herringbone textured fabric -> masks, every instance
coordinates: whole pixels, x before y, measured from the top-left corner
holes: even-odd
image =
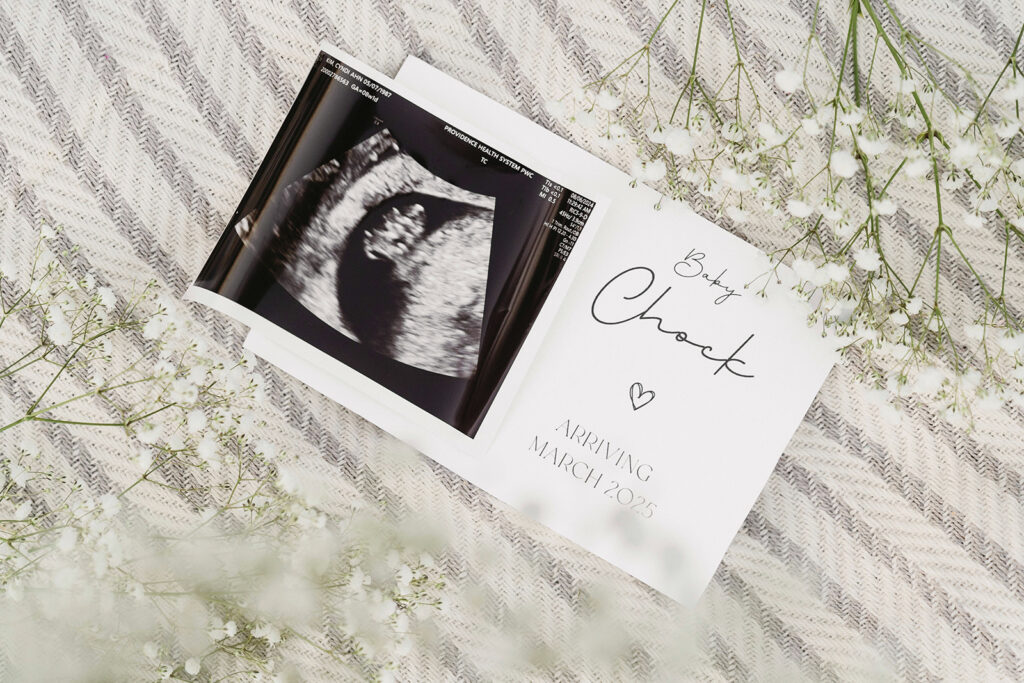
[[[333,505],[383,507],[403,523],[429,518],[448,535],[443,562],[451,586],[434,641],[411,654],[401,673],[402,680],[970,680],[1024,679],[1024,415],[1012,408],[988,415],[971,434],[950,427],[928,406],[912,408],[897,426],[883,420],[849,365],[832,372],[696,609],[688,612],[421,457],[410,457],[383,433],[281,373],[271,373],[269,434],[330,484]],[[179,295],[203,263],[280,124],[323,39],[390,73],[407,53],[414,54],[556,130],[541,103],[600,73],[651,32],[663,8],[654,0],[437,0],[367,0],[266,2],[222,0],[5,0],[0,5],[0,244],[4,258],[22,258],[39,221],[65,226],[63,239],[83,246],[72,262],[118,288],[152,277]],[[995,72],[1008,53],[1022,17],[1015,0],[921,0],[899,8],[907,23],[981,73]],[[803,46],[815,2],[739,0],[732,5],[751,71],[767,80]],[[48,437],[98,495],[124,476],[124,457],[115,445],[57,428]],[[687,78],[695,24],[684,9],[654,46],[654,67],[662,77]],[[315,652],[297,647],[292,653],[308,679],[338,679],[352,674]],[[220,343],[239,351],[244,330],[210,312],[191,309]],[[835,0],[823,6],[826,49],[841,49],[846,1]],[[745,236],[763,245],[772,244],[779,226],[752,225]],[[944,274],[968,303],[972,298],[968,277],[954,271]],[[728,22],[718,7],[710,13],[707,31],[724,35]],[[169,514],[180,501],[170,497],[152,503],[152,512]],[[730,68],[727,54],[705,68]],[[906,198],[908,205],[929,203],[925,195]]]

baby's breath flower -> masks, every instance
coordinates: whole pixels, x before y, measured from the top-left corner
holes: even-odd
[[[1024,98],[1024,79],[1018,77],[1014,77],[1009,80],[1007,84],[1000,93],[1000,97],[1004,103],[1015,104]]]
[[[254,637],[263,639],[271,646],[280,642],[281,638],[281,632],[277,627],[269,623],[265,623],[253,628],[251,632]]]
[[[66,346],[71,342],[72,336],[72,329],[63,314],[59,311],[54,311],[51,315],[51,320],[50,324],[47,328],[47,336],[56,346]]]
[[[188,412],[186,418],[186,429],[191,434],[197,434],[207,427],[208,421],[206,414],[199,408],[194,408]]]
[[[108,518],[116,515],[121,510],[121,502],[115,495],[108,493],[99,498],[103,516]]]
[[[277,447],[272,442],[262,439],[256,442],[255,448],[256,452],[262,455],[269,460],[277,459],[278,453]]]
[[[731,189],[741,192],[749,190],[752,184],[750,176],[739,172],[734,168],[726,166],[721,171],[721,178],[723,183]]]
[[[777,72],[774,79],[777,87],[784,93],[792,93],[801,87],[803,80],[801,73],[792,69],[787,68]]]
[[[925,176],[931,168],[931,164],[928,158],[912,150],[907,157],[907,162],[904,166],[903,171],[910,178],[921,178]]]
[[[986,330],[984,325],[976,323],[972,323],[964,326],[964,335],[969,339],[976,342],[981,342],[984,338]]]
[[[786,209],[795,218],[805,218],[811,215],[814,211],[814,207],[811,205],[801,200],[796,199],[792,199],[787,202]]]
[[[1012,139],[1021,129],[1021,125],[1019,121],[1011,119],[1007,119],[996,126],[995,131],[998,136],[1003,139]]]
[[[833,199],[828,199],[819,206],[822,217],[826,220],[834,222],[843,218],[844,214],[843,210],[839,208]]]
[[[97,290],[97,294],[100,304],[107,309],[112,311],[116,305],[116,298],[112,289],[108,287],[99,287]]]
[[[904,78],[902,77],[897,80],[897,85],[900,93],[904,95],[909,95],[913,93],[917,90],[917,84],[913,78]]]
[[[656,123],[651,123],[645,130],[647,140],[654,144],[664,144],[666,132],[664,127]]]
[[[13,520],[22,521],[28,518],[31,513],[32,509],[31,501],[26,500],[18,505],[13,514]]]
[[[801,119],[800,124],[802,130],[808,135],[813,137],[819,135],[821,131],[821,127],[817,120],[811,117],[808,117]]]
[[[557,119],[563,119],[566,115],[567,109],[564,102],[560,100],[547,100],[544,105],[546,110],[554,117]]]
[[[598,94],[596,100],[597,106],[606,111],[613,111],[619,107],[622,103],[621,99],[613,93],[607,90],[601,90]]]
[[[817,270],[817,265],[812,261],[801,258],[797,258],[792,262],[791,267],[796,276],[802,281],[810,281]]]
[[[143,336],[147,339],[154,340],[162,336],[170,323],[169,317],[165,315],[159,314],[152,317],[145,325],[143,329]]]
[[[656,159],[646,163],[644,167],[644,181],[655,182],[660,180],[666,175],[667,167],[664,160],[660,159]]]
[[[896,311],[891,313],[889,317],[889,322],[898,327],[904,326],[909,322],[909,318],[907,314],[903,311]]]
[[[742,141],[744,137],[743,129],[736,120],[730,120],[723,123],[720,132],[723,139],[732,143],[738,143]]]
[[[678,156],[683,156],[687,155],[691,152],[693,145],[693,140],[689,130],[681,127],[672,127],[664,134],[664,143],[669,152]]]
[[[839,116],[838,121],[840,125],[848,127],[858,127],[865,117],[865,111],[858,107],[856,107],[843,112]]]
[[[776,128],[774,125],[768,122],[761,122],[757,128],[758,133],[764,141],[766,147],[770,148],[775,147],[785,142],[787,136]]]
[[[977,157],[981,147],[975,141],[968,139],[960,138],[955,140],[949,152],[949,156],[951,163],[955,166],[962,168],[966,166]]]
[[[886,152],[889,148],[889,142],[883,138],[871,137],[861,135],[857,137],[857,143],[860,149],[866,154],[870,156],[877,156]]]
[[[842,149],[840,149],[833,152],[830,160],[829,167],[833,173],[842,178],[851,178],[857,171],[857,164],[856,160],[851,153]]]
[[[875,202],[874,207],[875,210],[878,215],[887,216],[894,215],[898,209],[896,202],[893,199],[886,197]]]
[[[576,122],[585,128],[592,128],[599,122],[596,116],[591,110],[581,110],[576,113],[574,118]]]
[[[142,472],[147,472],[153,463],[153,454],[151,450],[147,448],[143,448],[138,451],[134,460],[135,467]]]
[[[197,453],[200,458],[207,462],[213,462],[218,460],[219,456],[219,445],[216,439],[211,435],[207,434],[197,443]]]
[[[964,218],[964,222],[967,226],[975,229],[983,227],[986,221],[985,218],[975,213],[967,213]]]
[[[751,213],[735,205],[728,205],[725,210],[725,215],[735,223],[740,224],[747,222]]]
[[[158,424],[149,423],[137,431],[136,436],[143,444],[151,445],[157,442],[162,436],[162,427]]]
[[[854,251],[854,261],[856,266],[861,269],[870,272],[877,271],[882,264],[881,259],[877,250],[869,248],[862,248]]]
[[[825,265],[825,271],[829,281],[838,284],[845,282],[848,278],[850,273],[848,265],[841,263],[830,262]]]

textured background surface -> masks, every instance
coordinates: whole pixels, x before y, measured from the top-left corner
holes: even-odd
[[[281,445],[306,455],[307,466],[330,482],[337,504],[386,505],[396,515],[435,518],[450,536],[444,563],[452,586],[436,643],[412,653],[402,677],[409,680],[593,679],[1023,679],[1024,670],[1024,465],[1021,454],[1024,419],[1017,409],[994,413],[967,435],[943,423],[929,407],[913,408],[899,426],[883,421],[849,368],[836,368],[819,395],[694,612],[684,612],[621,572],[560,539],[423,458],[400,457],[392,439],[286,376],[273,375],[271,424]],[[84,245],[78,264],[117,286],[152,276],[180,294],[203,262],[261,159],[310,65],[317,42],[324,39],[393,74],[406,53],[415,53],[491,96],[552,127],[540,103],[584,81],[640,42],[657,22],[660,3],[629,0],[487,2],[483,0],[292,2],[5,0],[0,6],[0,248],[16,254],[41,219],[64,226],[69,240]],[[985,72],[1009,52],[1022,16],[1014,1],[924,0],[903,11],[909,24]],[[805,38],[814,3],[739,1],[733,5],[754,72],[770,75]],[[97,493],[126,475],[117,453],[98,440],[75,443],[71,460]],[[655,47],[656,68],[668,76],[687,73],[693,27],[683,13]],[[220,342],[239,349],[243,330],[193,308]],[[309,678],[337,677],[329,662],[297,650]],[[834,47],[844,23],[841,1],[825,4]],[[771,243],[771,227],[746,226],[752,240]],[[709,30],[724,30],[724,15],[715,9]],[[54,444],[67,449],[70,436],[55,431]]]

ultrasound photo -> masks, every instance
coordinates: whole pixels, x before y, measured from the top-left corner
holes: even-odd
[[[381,402],[397,398],[475,439],[589,217],[594,202],[552,180],[449,120],[401,95],[395,87],[321,52],[245,193],[192,288],[208,304],[238,318],[252,314],[372,382],[365,390]]]
[[[262,256],[280,285],[317,317],[350,338],[389,358],[421,369],[454,377],[470,377],[478,363],[494,218],[495,198],[464,190],[432,174],[399,146],[388,129],[382,129],[338,158],[325,163],[284,188],[279,200],[287,206],[286,218],[275,227],[274,248]],[[255,211],[236,222],[235,230],[246,243],[256,220]]]

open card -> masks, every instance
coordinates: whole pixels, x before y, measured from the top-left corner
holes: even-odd
[[[834,353],[806,323],[806,310],[788,296],[758,297],[768,266],[763,253],[673,202],[659,202],[659,195],[573,145],[416,59],[408,58],[395,81],[325,46],[243,201],[188,296],[249,324],[247,348],[392,433],[485,490],[679,601],[692,604],[702,591],[834,361]]]

